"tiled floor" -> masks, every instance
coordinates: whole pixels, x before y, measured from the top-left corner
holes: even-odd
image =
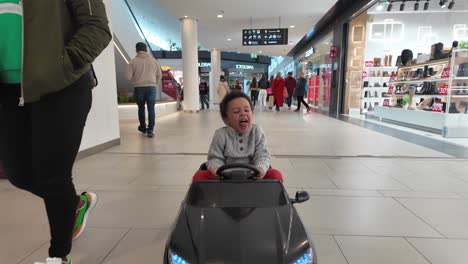
[[[255,121],[263,127],[273,156],[273,166],[283,172],[287,189],[292,196],[294,191],[305,189],[311,196],[311,200],[298,206],[301,217],[315,243],[320,264],[381,264],[392,263],[425,264],[449,264],[468,263],[468,166],[468,160],[456,159],[445,154],[344,122],[316,114],[255,112]],[[155,139],[148,139],[137,133],[135,121],[121,121],[122,145],[76,163],[74,175],[78,190],[91,190],[98,193],[100,199],[86,232],[74,245],[72,256],[75,263],[94,264],[162,263],[163,251],[169,230],[194,173],[206,158],[206,153],[214,130],[222,125],[218,113],[213,111],[196,114],[175,114],[158,119]],[[46,257],[48,244],[48,227],[43,206],[40,200],[24,192],[16,190],[4,181],[0,181],[0,206],[7,214],[0,218],[0,264],[30,264]]]

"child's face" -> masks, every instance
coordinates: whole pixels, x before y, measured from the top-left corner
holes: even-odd
[[[225,121],[226,125],[231,127],[238,132],[244,134],[250,130],[252,126],[253,117],[250,105],[248,101],[244,98],[236,98],[230,102],[228,106],[227,117]]]

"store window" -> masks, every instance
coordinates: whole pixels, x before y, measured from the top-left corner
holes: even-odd
[[[442,8],[438,1],[427,1],[424,6],[417,1],[394,2],[391,8],[389,1],[382,1],[361,14],[349,23],[345,95],[345,114],[358,117],[365,116],[438,133],[448,137],[468,137],[468,73],[468,47],[468,23],[466,19],[468,12],[468,1],[458,1],[450,7]]]
[[[306,65],[301,68],[305,69],[306,77],[308,80],[308,101],[312,107],[316,108],[322,112],[327,113],[329,112],[330,102],[330,96],[331,82],[333,67],[332,59],[330,57],[330,51],[333,40],[333,34],[330,33],[316,44],[308,49],[303,56],[300,61]]]

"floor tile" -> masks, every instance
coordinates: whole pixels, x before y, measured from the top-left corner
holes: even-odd
[[[384,197],[405,198],[419,198],[440,199],[460,199],[463,197],[460,195],[455,193],[447,192],[426,192],[404,191],[389,191],[381,190],[383,191],[379,191]]]
[[[113,248],[115,247],[128,231],[128,229],[112,229],[88,228],[84,234],[78,240],[73,243],[73,249],[70,256],[73,262],[78,264],[82,263],[85,264],[100,264]],[[48,255],[48,242],[39,249],[19,264],[28,264],[33,263],[36,261],[44,261]]]
[[[133,228],[156,228],[169,229],[175,219],[181,203],[185,195],[185,192],[101,192],[99,201],[90,220],[91,227]]]
[[[401,264],[431,264],[403,238],[379,237],[367,237],[345,236],[336,236],[336,239],[346,258],[350,264],[392,264],[396,263]]]
[[[302,220],[308,228],[309,232],[316,234],[358,235],[377,236],[400,236],[431,237],[436,238],[442,236],[421,220],[394,200],[389,198],[367,197],[345,197],[315,196],[307,202],[302,204],[297,205],[298,210]]]
[[[167,240],[169,234],[169,230],[151,229],[132,229],[103,262],[105,264],[118,264],[141,263],[148,263],[148,259],[155,263],[163,263],[164,251]]]
[[[382,197],[382,196],[379,192],[370,190],[352,190],[330,189],[310,189],[306,188],[303,190],[305,190],[312,196],[341,196],[362,197]]]
[[[397,180],[403,184],[409,187],[415,191],[422,192],[468,192],[468,183],[454,177],[448,175],[440,174],[437,175],[421,174],[417,175],[392,176]]]
[[[408,241],[420,252],[433,264],[464,264],[468,263],[468,240],[439,239],[412,238],[408,238]]]
[[[468,239],[468,200],[430,199],[431,200],[424,199],[398,198],[399,201],[410,210],[420,217],[430,225],[448,238],[463,238]]]
[[[317,257],[318,263],[323,264],[348,264],[346,260],[340,250],[333,236],[329,235],[310,235],[311,239],[314,243],[316,248],[317,253]]]
[[[0,263],[19,263],[24,258],[38,249],[49,241],[49,230],[48,225],[44,225],[40,226],[36,225],[13,225],[15,224],[4,225],[0,224]]]
[[[346,189],[369,190],[410,190],[408,187],[400,183],[391,177],[378,175],[372,172],[365,173],[357,172],[342,172],[340,173],[333,173],[328,177],[341,189]]]
[[[337,188],[336,186],[330,179],[326,174],[318,172],[311,171],[306,169],[296,169],[292,170],[287,170],[281,171],[283,175],[284,181],[284,185],[288,187],[318,188],[333,189]]]

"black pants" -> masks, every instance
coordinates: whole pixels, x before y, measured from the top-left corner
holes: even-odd
[[[292,103],[292,99],[293,93],[292,92],[290,93],[289,94],[287,98],[287,104],[289,108],[291,107]]]
[[[308,110],[310,106],[307,103],[306,101],[305,103],[304,96],[297,96],[298,106],[297,105],[297,110],[300,110],[301,106],[301,103],[304,104],[304,105]]]
[[[252,90],[251,93],[251,101],[252,101],[254,106],[256,106],[256,102],[258,101],[259,91],[256,91]]]
[[[18,106],[19,86],[5,88],[0,85],[0,158],[4,163],[4,168],[10,182],[17,187],[32,193],[44,200],[50,227],[51,237],[49,252],[49,257],[63,257],[69,255],[71,248],[72,231],[79,198],[76,193],[72,178],[72,168],[81,142],[83,130],[92,101],[91,86],[91,78],[86,74],[75,83],[63,90],[43,97],[39,102],[29,103],[22,107]],[[6,214],[10,210],[15,208],[6,208]]]

